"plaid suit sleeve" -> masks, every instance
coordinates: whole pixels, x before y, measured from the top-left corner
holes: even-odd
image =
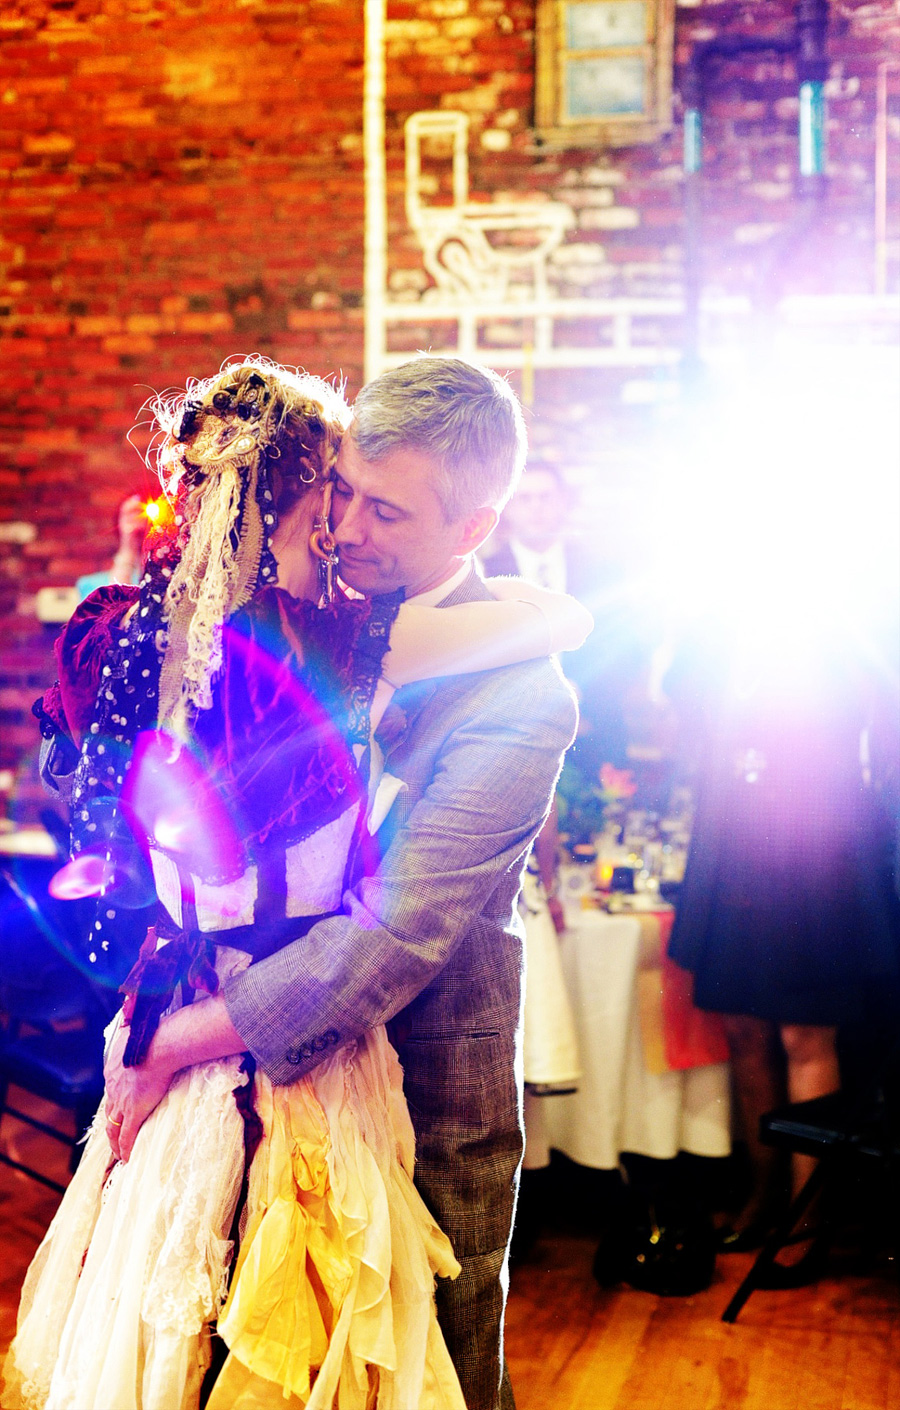
[[[437,976],[508,872],[520,872],[527,849],[545,818],[563,754],[574,735],[577,713],[571,693],[545,662],[486,673],[442,694],[439,715],[441,738],[428,783],[390,845],[376,874],[366,878],[345,897],[345,913],[319,922],[308,934],[232,980],[224,992],[230,1016],[250,1051],[275,1083],[292,1082],[311,1068],[335,1045],[391,1019]]]

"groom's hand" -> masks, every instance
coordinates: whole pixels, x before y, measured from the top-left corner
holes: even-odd
[[[150,1052],[144,1064],[134,1067],[124,1067],[122,1061],[129,1029],[121,1023],[105,1057],[104,1070],[106,1086],[106,1131],[114,1154],[124,1162],[128,1161],[140,1128],[165,1095],[171,1082],[171,1072],[154,1064]]]
[[[120,1026],[109,1048],[105,1061],[107,1134],[114,1153],[124,1161],[128,1160],[140,1128],[165,1095],[176,1072],[198,1063],[243,1053],[247,1046],[232,1024],[223,998],[219,996],[191,1004],[163,1017],[140,1066],[125,1068],[122,1061],[128,1034],[127,1028]]]

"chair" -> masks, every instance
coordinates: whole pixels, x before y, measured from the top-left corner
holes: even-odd
[[[900,1169],[900,1131],[897,1119],[897,1106],[892,1086],[886,1086],[864,1103],[843,1091],[786,1106],[761,1118],[760,1135],[764,1142],[787,1150],[819,1158],[817,1165],[785,1215],[773,1231],[723,1313],[722,1321],[733,1323],[781,1249],[804,1235],[794,1236],[796,1226],[817,1195],[822,1194],[819,1228],[826,1229],[834,1222],[834,1195],[846,1176],[857,1164],[880,1165],[895,1177]]]
[[[0,1121],[6,1112],[71,1148],[70,1169],[75,1171],[80,1154],[80,1139],[89,1126],[103,1093],[102,1040],[94,1030],[82,1030],[31,1034],[12,1040],[0,1039]],[[8,1087],[14,1085],[75,1113],[76,1134],[71,1135],[15,1106],[8,1099]],[[0,1150],[0,1162],[24,1173],[61,1194],[66,1187],[41,1171]]]
[[[70,1147],[70,1169],[75,1170],[80,1153],[79,1140],[89,1123],[103,1093],[102,1031],[109,1014],[101,996],[69,959],[71,937],[61,932],[61,920],[42,891],[40,873],[33,868],[11,867],[0,864],[0,1015],[0,1123],[6,1112]],[[76,1130],[74,1136],[8,1102],[11,1084],[74,1113]],[[65,1187],[41,1171],[0,1150],[0,1161],[61,1192]]]

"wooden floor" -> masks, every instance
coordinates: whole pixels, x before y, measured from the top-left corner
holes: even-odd
[[[513,1274],[507,1322],[507,1354],[519,1410],[896,1410],[900,1405],[900,1294],[888,1263],[862,1265],[857,1255],[842,1250],[833,1255],[829,1276],[811,1289],[755,1293],[733,1327],[720,1322],[721,1312],[749,1261],[749,1255],[720,1258],[716,1281],[708,1291],[690,1298],[661,1298],[632,1290],[602,1291],[590,1276],[594,1239],[574,1229],[543,1239]],[[0,1215],[3,1229],[0,1268],[0,1355],[13,1335],[19,1287],[27,1265],[58,1202],[56,1194],[0,1164]],[[65,1170],[65,1151],[6,1117],[3,1126],[4,1149],[10,1139],[59,1179]]]
[[[60,1196],[37,1182],[5,1165],[0,1164],[0,1310],[0,1357],[4,1356],[14,1333],[19,1290],[29,1263],[58,1205]],[[63,1184],[68,1178],[68,1149],[5,1114],[2,1121],[0,1148],[14,1158],[22,1159]],[[8,1096],[12,1103],[65,1130],[74,1130],[71,1116],[12,1088]]]
[[[896,1410],[900,1405],[900,1294],[887,1269],[840,1271],[840,1254],[833,1255],[834,1275],[803,1291],[754,1293],[734,1326],[721,1323],[721,1312],[750,1262],[750,1255],[721,1257],[715,1282],[707,1292],[688,1298],[663,1298],[631,1290],[605,1292],[594,1283],[590,1272],[594,1240],[561,1234],[539,1245],[530,1259],[513,1273],[507,1323],[507,1355],[519,1410]]]

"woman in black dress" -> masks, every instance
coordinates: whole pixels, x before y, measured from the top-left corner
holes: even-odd
[[[833,632],[828,642],[797,633],[797,640],[771,639],[751,650],[732,650],[729,666],[706,691],[700,714],[703,764],[693,838],[670,947],[671,957],[694,973],[697,1005],[722,1014],[730,1046],[738,1108],[753,1167],[754,1190],[734,1229],[724,1235],[723,1247],[751,1247],[760,1242],[780,1196],[774,1152],[757,1140],[759,1117],[786,1100],[801,1101],[827,1094],[840,1086],[836,1041],[837,1027],[860,1017],[871,988],[894,980],[897,973],[896,898],[891,889],[884,827],[865,758],[874,715],[872,681],[851,638]],[[792,1175],[796,1191],[811,1169],[809,1158],[797,1157]]]

